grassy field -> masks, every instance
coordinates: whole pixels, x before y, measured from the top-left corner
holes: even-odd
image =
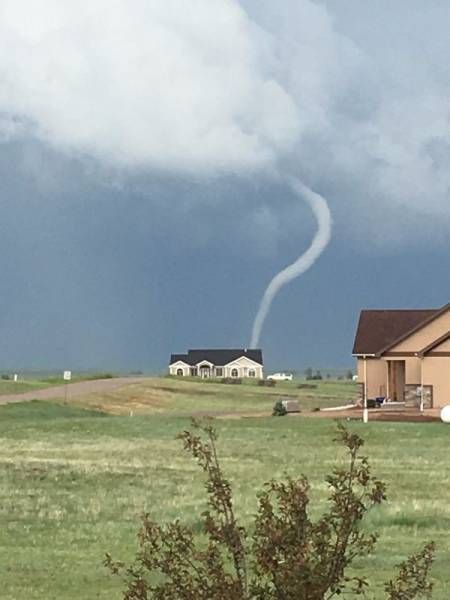
[[[298,388],[301,382],[279,382],[275,388],[257,386],[255,381],[244,381],[242,385],[231,385],[195,380],[165,377],[150,379],[112,391],[107,394],[94,394],[73,400],[79,405],[119,415],[129,415],[131,411],[134,415],[153,414],[169,414],[181,416],[193,413],[270,413],[275,402],[280,398],[297,399],[302,409],[309,410],[326,406],[335,406],[353,402],[356,396],[357,388],[353,382],[339,381],[325,381],[314,383],[315,389]]]
[[[0,396],[5,395],[13,394],[17,394],[48,388],[50,384],[48,382],[37,380],[23,381],[19,381],[15,382],[10,380],[0,380]]]
[[[49,387],[62,385],[65,383],[62,376],[50,376],[52,377],[38,378],[33,378],[19,379],[16,383],[11,379],[8,380],[0,379],[0,397],[3,395],[17,394],[49,388]],[[71,382],[86,381],[100,379],[106,376],[111,378],[111,374],[100,373],[96,374],[73,374]]]
[[[103,554],[108,551],[117,559],[130,560],[136,548],[136,534],[140,513],[147,511],[162,522],[178,517],[195,524],[204,505],[202,475],[188,456],[184,455],[174,436],[189,425],[189,419],[179,416],[182,392],[168,392],[165,403],[160,395],[157,408],[150,400],[133,417],[89,410],[80,407],[34,402],[0,407],[0,510],[1,598],[6,600],[37,599],[120,599],[121,583],[109,575],[102,566]],[[389,485],[389,503],[369,515],[368,528],[380,531],[381,537],[376,554],[360,564],[378,586],[374,599],[383,598],[380,584],[390,576],[391,566],[431,538],[437,542],[438,554],[433,573],[436,583],[435,600],[448,600],[450,545],[450,492],[448,486],[450,470],[447,454],[450,429],[440,424],[374,423],[366,426],[351,422],[350,427],[363,434],[367,442],[365,449],[376,473]],[[235,488],[238,513],[243,522],[248,522],[256,507],[255,492],[268,478],[304,473],[312,479],[315,511],[324,506],[327,494],[323,478],[343,455],[332,441],[335,424],[330,420],[299,417],[223,418],[215,421],[220,434],[219,449],[225,470]],[[269,389],[237,386],[221,386],[223,395],[235,394],[231,402],[224,397],[216,400],[225,411],[261,402],[270,407],[274,402]],[[303,398],[303,402],[342,402],[350,390],[341,383],[317,388],[318,399]],[[125,413],[129,398],[136,402],[137,389],[126,388],[103,400],[103,409]],[[193,393],[193,383],[156,380],[143,388],[175,387],[186,386],[186,397]],[[209,394],[219,385],[197,384],[196,388]],[[286,393],[307,393],[292,386],[282,387]],[[85,406],[97,406],[100,399],[86,398]],[[198,394],[199,404],[205,399]]]

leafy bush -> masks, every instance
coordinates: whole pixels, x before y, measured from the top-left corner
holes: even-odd
[[[272,416],[285,416],[287,413],[287,411],[282,401],[283,400],[278,400],[274,405],[273,409]]]
[[[209,508],[201,515],[203,539],[197,537],[194,529],[177,521],[164,526],[154,522],[148,514],[143,516],[139,537],[139,549],[134,563],[129,568],[106,555],[105,563],[113,573],[124,575],[125,582],[124,600],[327,600],[342,594],[364,594],[370,585],[362,574],[349,575],[348,570],[356,558],[369,555],[373,551],[378,535],[364,532],[361,524],[369,509],[385,501],[385,485],[372,476],[367,459],[360,456],[361,438],[339,425],[337,440],[346,447],[348,461],[346,467],[336,467],[326,479],[329,489],[328,510],[314,522],[309,515],[310,485],[305,477],[278,482],[270,481],[258,495],[258,508],[252,530],[243,528],[236,519],[230,482],[225,478],[217,456],[215,430],[210,426],[193,422],[198,434],[186,431],[179,436],[186,450],[195,458],[206,476],[205,486]],[[399,574],[385,585],[386,600],[412,600],[431,597],[432,585],[428,579],[434,553],[434,545],[430,543],[399,566]]]
[[[241,378],[231,377],[225,377],[220,380],[221,383],[228,384],[242,384],[242,380]]]
[[[2,374],[1,377],[2,381],[3,380],[9,381],[11,379],[10,375],[6,374]]]

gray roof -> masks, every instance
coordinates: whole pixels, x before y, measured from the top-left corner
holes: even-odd
[[[259,349],[190,349],[187,354],[171,354],[170,364],[181,361],[193,366],[204,360],[205,360],[215,365],[222,366],[227,364],[243,356],[259,364],[263,365],[262,351]]]

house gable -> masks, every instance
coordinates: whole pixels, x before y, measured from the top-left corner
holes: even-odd
[[[206,360],[202,360],[197,363],[196,362],[196,367],[201,368],[199,367],[206,366],[211,368],[215,366],[212,362]],[[216,366],[220,366],[222,365],[218,365]]]
[[[187,363],[181,360],[179,360],[175,362],[170,364],[169,366],[174,368],[179,367],[189,367],[191,366]]]
[[[418,353],[420,357],[437,355],[439,356],[446,355],[450,356],[450,330],[443,335],[439,338],[424,348]]]
[[[223,366],[230,367],[261,367],[261,364],[248,358],[249,357],[242,356],[237,359],[230,362]]]
[[[450,333],[448,337],[448,338],[440,344],[434,348],[433,349],[430,353],[431,355],[440,353],[444,353],[450,356]]]
[[[438,340],[450,330],[450,305],[447,305],[436,315],[409,333],[404,336],[397,342],[393,344],[381,353],[387,356],[392,355],[408,354],[418,354],[424,349]]]

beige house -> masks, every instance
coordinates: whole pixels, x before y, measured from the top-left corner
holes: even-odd
[[[358,381],[362,384],[362,392],[369,399],[380,397],[393,402],[403,402],[407,405],[425,408],[437,408],[450,404],[450,303],[440,309],[422,310],[365,310],[361,312],[352,354],[357,358]]]
[[[260,349],[192,349],[186,354],[172,354],[169,366],[169,374],[179,376],[197,376],[203,378],[250,378],[263,379],[263,364],[262,353]]]

